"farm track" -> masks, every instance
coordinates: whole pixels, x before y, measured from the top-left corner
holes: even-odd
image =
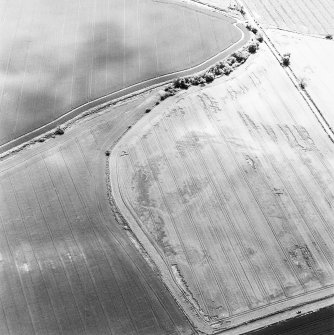
[[[10,260],[11,264],[18,264],[12,270],[7,266],[1,269],[3,288],[7,287],[6,294],[1,293],[1,301],[7,325],[3,333],[24,334],[46,333],[73,334],[108,334],[113,333],[132,334],[170,334],[191,333],[191,328],[160,281],[139,254],[119,225],[114,221],[105,197],[105,157],[103,153],[127,128],[128,123],[133,123],[143,112],[142,108],[131,107],[125,118],[122,112],[101,117],[110,121],[112,132],[106,127],[98,137],[98,144],[91,134],[91,130],[96,130],[103,125],[101,118],[94,118],[70,130],[67,138],[59,138],[18,154],[16,158],[1,162],[2,174],[1,205],[3,237],[14,236],[12,230],[13,210],[17,205],[21,220],[16,226],[23,239],[28,238],[24,245],[30,246],[22,254],[19,264],[17,260],[18,240],[7,240],[11,244],[2,243],[1,254],[2,266]],[[12,309],[8,309],[10,296],[17,297],[11,303]],[[4,180],[10,180],[12,187],[5,187]],[[25,186],[19,186],[20,194],[18,199],[17,188],[21,181]],[[46,297],[42,301],[37,290]],[[4,248],[12,250],[12,254],[7,254]],[[85,123],[89,124],[91,129],[84,127]],[[11,311],[16,311],[16,319]],[[58,219],[51,216],[57,213]],[[11,276],[4,280],[3,275]],[[9,199],[4,202],[4,196]],[[44,248],[44,243],[50,246]],[[61,312],[61,306],[66,312]],[[23,320],[15,323],[14,320]]]
[[[0,145],[0,154],[7,151],[47,132],[63,124],[84,112],[88,110],[112,101],[121,99],[125,97],[143,93],[152,89],[153,88],[164,85],[176,78],[189,75],[205,70],[218,61],[239,49],[248,41],[250,34],[242,24],[235,25],[242,31],[242,38],[235,44],[206,61],[201,64],[189,69],[165,75],[136,84],[132,86],[107,95],[90,102],[84,104],[74,109],[55,120],[33,131],[7,143]]]
[[[331,125],[328,121],[323,111],[321,111],[317,103],[312,97],[307,90],[302,90],[300,87],[300,80],[297,76],[292,67],[284,67],[286,73],[300,94],[309,106],[312,112],[323,129],[333,143],[334,143],[334,132]],[[246,7],[250,14],[250,18],[256,23],[261,32],[265,38],[264,40],[266,44],[269,48],[273,55],[274,55],[278,62],[281,62],[282,56],[275,43],[271,40],[266,31],[262,26],[260,22],[256,19],[252,11],[251,11],[247,5]],[[242,2],[238,0],[238,3]]]
[[[147,54],[147,48],[143,50],[143,45],[139,45],[137,41],[148,37],[151,33],[144,24],[146,22],[137,6],[137,25],[143,29],[143,36],[134,36],[128,24],[121,29],[125,29],[123,42],[136,44],[136,61],[132,62],[124,61],[121,67],[114,68],[115,76],[122,76],[122,85],[115,86],[119,79],[113,77],[112,90],[108,81],[108,73],[107,54],[101,60],[97,60],[92,51],[95,46],[99,47],[101,37],[96,31],[100,32],[100,21],[101,10],[96,8],[96,2],[89,19],[91,32],[91,55],[86,55],[80,51],[81,43],[77,35],[81,32],[79,20],[86,20],[86,7],[78,5],[74,14],[69,11],[68,15],[73,14],[72,30],[75,34],[75,38],[71,47],[75,61],[71,66],[71,76],[59,86],[55,85],[54,92],[50,93],[50,103],[46,106],[42,106],[45,102],[38,96],[32,102],[31,108],[36,111],[44,107],[43,121],[37,112],[32,115],[35,124],[47,123],[37,129],[31,130],[31,126],[26,126],[28,132],[22,134],[22,124],[18,125],[17,121],[21,120],[24,112],[27,86],[25,76],[22,81],[20,97],[17,97],[18,104],[15,112],[12,117],[16,121],[13,127],[17,130],[17,135],[3,138],[0,148],[0,152],[6,151],[60,125],[78,115],[84,111],[98,105],[147,88],[149,86],[158,85],[182,75],[188,75],[205,69],[229,53],[234,51],[244,44],[248,37],[248,32],[242,27],[228,29],[224,37],[224,44],[222,35],[218,35],[218,41],[214,38],[208,40],[211,44],[207,45],[206,39],[199,55],[191,50],[193,40],[186,38],[185,48],[191,63],[180,65],[179,55],[180,51],[177,46],[166,52],[161,52],[167,43],[154,42],[156,68],[152,73],[148,73],[147,65],[152,66],[151,59],[144,59],[143,54]],[[197,37],[208,31],[211,35],[236,21],[224,15],[205,8],[197,9],[188,4],[181,10],[180,22],[183,22],[182,34],[190,33],[189,24],[194,22],[194,29],[198,31]],[[34,61],[33,56],[27,58],[29,62],[29,67],[27,71],[27,78],[31,77],[31,72],[36,71],[36,89],[38,94],[49,94],[44,87],[46,80],[43,76],[43,68],[47,67],[45,54],[47,50],[44,42],[41,47],[44,51],[41,62],[33,69]],[[69,27],[66,11],[59,19],[62,26],[61,32],[56,39],[56,47],[65,48],[64,33]],[[0,105],[9,112],[11,108],[7,101],[8,91],[7,83],[8,79],[4,75],[4,82],[0,83],[2,91]],[[60,59],[55,60],[51,59],[50,67],[54,65],[55,75],[60,75],[63,65]],[[25,64],[16,64],[10,51],[8,58],[6,74],[10,75],[10,68],[14,66],[21,66]],[[129,20],[132,10],[126,0],[122,12],[125,16],[122,20]],[[111,35],[108,28],[105,33],[106,44],[101,46],[103,50],[112,46]],[[174,2],[169,2],[162,4],[153,4],[154,9],[158,6],[166,6],[166,11],[173,13]],[[142,11],[151,11],[151,5],[145,2],[141,5],[137,4]],[[65,106],[56,103],[62,99],[63,90],[67,87]],[[105,73],[100,80],[100,73],[95,73],[96,67],[102,65]],[[88,65],[88,72],[81,75],[83,58]],[[0,116],[2,124],[9,122],[6,116],[3,112]],[[115,57],[122,57],[126,51],[123,46],[122,55],[117,53],[119,48],[115,48]],[[78,101],[77,90],[79,85],[82,96]],[[113,92],[96,99],[96,97],[111,90]],[[52,118],[59,117],[49,123],[47,119],[52,114]],[[7,134],[9,128],[0,130],[2,134]],[[110,8],[109,0],[104,5]],[[118,10],[117,3],[111,6]],[[95,87],[100,83],[100,91]],[[167,56],[169,52],[173,53],[172,57]],[[83,78],[77,78],[78,72]],[[143,78],[152,78],[142,82]],[[52,106],[52,113],[47,115]],[[64,114],[71,107],[75,108]],[[232,51],[228,51],[233,43]],[[131,75],[124,72],[131,71]],[[185,15],[190,23],[186,22]],[[121,68],[123,73],[118,73]],[[237,41],[241,33],[241,39]],[[75,107],[84,101],[82,105]],[[18,20],[17,25],[21,27]],[[73,3],[73,8],[77,5]]]
[[[138,119],[139,111],[133,111],[125,118],[109,117],[103,132],[97,129],[104,121],[86,121],[91,124],[89,130],[84,128],[69,130],[69,137],[49,141],[38,148],[31,148],[17,155],[21,163],[15,163],[13,158],[0,164],[3,168],[0,173],[5,182],[0,194],[10,196],[4,203],[4,219],[0,213],[5,248],[0,250],[0,268],[3,285],[6,289],[6,297],[0,296],[2,311],[0,330],[5,334],[57,333],[62,334],[119,334],[181,334],[193,331],[169,293],[143,259],[116,222],[110,218],[110,209],[105,197],[106,192],[104,151],[114,144],[126,130],[127,126]],[[323,198],[330,202],[312,166],[307,164],[300,176],[280,147],[280,152],[297,183],[285,182],[275,164],[280,165],[274,156],[263,159],[284,186],[303,222],[320,248],[322,260],[333,267],[331,254],[318,232],[309,225],[303,208],[298,205],[298,193],[304,193],[330,239],[333,243],[333,234],[327,218],[323,216],[322,208],[309,192],[302,178],[309,177],[322,193]],[[243,258],[247,255],[232,214],[228,218],[230,209],[222,207],[228,201],[216,184],[216,180],[199,149],[195,147],[199,168],[209,181],[212,190],[219,203],[219,209],[242,250]],[[224,247],[222,236],[215,237],[242,294],[243,301],[249,310],[260,310],[266,307],[253,308],[250,295],[243,285],[247,282],[238,277],[238,270],[247,275],[230,239],[228,232],[224,233],[241,269],[237,269]],[[228,140],[226,129],[220,126],[218,120],[211,118],[211,125],[223,138],[255,201],[266,217],[254,183],[248,182],[242,162],[242,157],[235,154]],[[204,253],[213,281],[218,289],[229,316],[237,317],[247,314],[247,310],[240,313],[234,313],[223,281],[218,272],[223,270]],[[183,250],[195,281],[204,309],[200,314],[213,325],[216,321],[215,315],[209,309],[201,280],[192,266],[185,244]],[[253,234],[261,247],[273,274],[283,293],[286,301],[298,295],[291,296],[285,289],[282,271],[268,255],[255,227],[251,226]],[[153,127],[155,142],[162,152],[180,198],[183,198],[175,164],[168,157],[160,140],[162,133]],[[223,157],[218,153],[214,142],[210,138],[209,145],[230,188],[231,187],[249,225],[251,221],[223,165]],[[202,251],[210,246],[210,241],[206,241],[191,208],[186,204],[186,214]],[[260,293],[269,303],[268,295],[271,288],[264,283],[251,260],[247,258],[247,262]],[[269,148],[257,131],[249,129],[248,149],[252,150],[251,144],[260,143],[261,150],[265,152]],[[180,166],[195,184],[193,166],[182,158]],[[294,277],[305,292],[306,288],[297,270],[285,254]],[[151,142],[140,142],[148,164],[153,153],[150,149]],[[174,122],[170,118],[166,125],[170,127],[169,141],[174,142],[177,136]],[[203,210],[211,226],[215,225],[210,210],[205,205]],[[281,212],[287,211],[288,206],[276,198],[275,203]],[[311,271],[323,287],[333,287],[324,285],[318,275],[317,268],[311,265]],[[266,176],[261,170],[260,174],[267,190],[272,191]],[[333,179],[330,170],[320,154],[321,164]],[[12,259],[13,268],[5,268],[3,260]],[[169,210],[175,231],[179,230],[171,209]],[[51,247],[41,248],[35,241],[51,243]],[[189,131],[185,118],[181,115],[183,130]],[[168,267],[172,266],[167,257],[158,252]],[[35,287],[46,294],[46,299],[40,297]],[[298,150],[298,158],[305,164],[304,156]],[[164,190],[160,187],[161,197],[167,202]],[[124,202],[130,202],[132,196],[125,194]],[[201,204],[206,203],[201,193],[198,198]],[[158,177],[151,167],[151,172],[158,184]],[[296,240],[299,245],[306,233],[301,232],[302,237]],[[43,222],[37,226],[38,216],[42,216]],[[279,124],[279,117],[271,110],[273,116]],[[182,231],[177,234],[182,245]],[[209,111],[215,105],[210,101]],[[136,168],[131,160],[132,172]],[[110,126],[115,133],[110,136]],[[275,228],[271,227],[276,240]],[[91,306],[88,311],[82,306]],[[293,235],[292,226],[288,232]],[[23,318],[15,323],[18,316]],[[27,200],[29,205],[22,205]],[[49,222],[56,222],[55,227]],[[48,204],[55,206],[52,210]]]
[[[330,296],[333,285],[333,263],[330,250],[333,243],[332,230],[329,224],[332,217],[328,209],[332,196],[332,188],[321,189],[325,182],[333,179],[330,166],[332,162],[323,155],[323,149],[332,152],[330,144],[319,127],[309,128],[314,117],[311,113],[304,116],[293,113],[293,109],[308,111],[307,103],[299,97],[268,49],[259,52],[262,56],[245,70],[246,74],[233,75],[225,80],[219,79],[210,87],[187,92],[183,98],[170,102],[166,109],[149,117],[147,122],[130,131],[113,152],[113,161],[122,159],[116,172],[119,192],[126,194],[126,206],[132,206],[139,227],[146,235],[151,233],[146,227],[146,221],[138,222],[142,206],[149,206],[151,224],[158,213],[165,212],[166,202],[170,208],[163,220],[166,227],[164,240],[181,255],[162,257],[166,266],[176,264],[181,271],[188,266],[190,270],[184,272],[184,279],[192,293],[198,297],[199,306],[206,310],[211,310],[211,295],[217,294],[228,312],[230,324],[219,323],[220,319],[210,313],[215,331],[230,327],[233,334],[238,320],[256,319],[272,311],[308,303],[307,299],[317,301]],[[148,183],[147,189],[143,188],[146,205],[141,205],[134,176],[139,170],[145,171],[145,178],[140,183]],[[291,106],[272,81],[273,77],[284,82],[284,90],[293,97]],[[188,255],[187,244],[201,254],[201,266],[197,267],[198,258]],[[160,254],[165,249],[151,236],[149,240]],[[206,273],[205,284],[211,287],[210,293],[203,289],[200,271]],[[295,147],[285,129],[290,129],[292,136],[299,136]],[[299,260],[295,250],[300,250],[306,258]],[[249,257],[251,249],[258,251],[258,257]],[[243,96],[251,93],[250,107]],[[170,225],[179,230],[176,236],[169,229]],[[126,156],[119,158],[118,150],[125,150]],[[295,167],[296,161],[303,165],[298,172]],[[231,300],[230,293],[239,298],[238,302]],[[234,278],[232,286],[228,287],[232,281],[226,281],[225,277]],[[187,192],[185,186],[198,188]],[[161,197],[165,198],[165,205],[160,206]],[[127,216],[131,229],[134,222]],[[217,102],[210,92],[220,97]],[[276,65],[268,68],[269,61]],[[182,249],[177,247],[182,239]],[[274,143],[278,150],[272,151]],[[262,114],[266,109],[270,113]]]

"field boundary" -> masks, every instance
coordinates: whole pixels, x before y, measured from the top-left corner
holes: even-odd
[[[264,307],[260,307],[244,313],[236,314],[231,317],[221,320],[207,321],[193,308],[172,272],[171,264],[167,264],[165,260],[155,245],[143,230],[140,223],[140,219],[136,215],[133,210],[126,194],[123,192],[121,183],[119,182],[118,163],[123,151],[121,146],[124,139],[127,144],[135,140],[139,136],[135,130],[142,129],[145,125],[157,123],[163,116],[158,109],[147,115],[150,121],[146,118],[139,121],[136,125],[136,129],[133,128],[124,134],[113,147],[109,158],[110,176],[109,175],[110,189],[114,210],[122,216],[122,223],[126,222],[125,229],[129,230],[133,236],[135,236],[138,242],[144,249],[146,255],[159,270],[159,273],[163,280],[169,288],[174,297],[179,300],[183,310],[187,311],[187,316],[194,324],[199,329],[208,334],[224,334],[227,330],[230,335],[253,330],[270,325],[285,319],[292,318],[300,313],[301,309],[305,313],[324,307],[332,305],[334,300],[333,285],[312,291],[308,292],[306,302],[304,295],[296,296],[273,303]],[[199,88],[194,88],[191,92],[187,92],[185,96],[194,94]],[[259,311],[266,309],[265,315],[258,315]],[[177,94],[173,99],[176,101],[180,98]],[[233,325],[229,325],[230,320],[234,321]],[[254,316],[249,318],[249,314]]]
[[[299,79],[295,73],[290,66],[284,67],[285,72],[289,78],[308,106],[318,122],[328,137],[331,142],[334,143],[334,131],[331,126],[314,100],[311,96],[306,89],[302,89],[299,84]],[[245,5],[241,0],[236,0],[236,2],[243,5],[247,10],[247,14],[250,18],[258,27],[264,37],[264,41],[273,55],[277,60],[280,64],[282,59],[282,55],[268,35],[262,25],[255,18],[252,12],[247,5]]]
[[[210,58],[195,66],[149,79],[143,81],[113,92],[83,104],[70,110],[56,119],[46,124],[15,139],[7,142],[0,145],[0,155],[39,136],[60,126],[90,109],[92,109],[107,103],[111,103],[132,97],[166,84],[179,77],[189,75],[206,70],[212,65],[223,58],[236,51],[250,39],[250,33],[240,21],[233,17],[228,16],[224,11],[216,11],[221,15],[235,21],[232,25],[241,32],[241,38],[236,42]],[[212,12],[211,6],[202,6],[207,7],[206,10]]]

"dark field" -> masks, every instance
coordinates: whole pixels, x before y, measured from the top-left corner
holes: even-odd
[[[334,334],[334,306],[322,309],[316,312],[289,320],[276,325],[274,325],[258,331],[247,333],[247,335],[329,335]]]
[[[145,105],[137,109],[139,101],[113,109],[103,117],[93,118],[58,138],[36,146],[0,164],[0,335],[72,334],[100,335],[104,334],[171,335],[192,333],[191,327],[162,283],[141,255],[122,228],[114,219],[107,199],[106,180],[106,159],[104,152],[145,110]]]
[[[75,107],[102,96],[147,79],[194,66],[225,49],[241,38],[241,32],[232,25],[233,19],[173,1],[131,0],[76,0],[72,1],[18,0],[0,0],[0,145],[12,140],[53,120]]]

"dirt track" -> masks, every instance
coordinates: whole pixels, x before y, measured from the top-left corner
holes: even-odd
[[[73,109],[55,120],[42,126],[39,128],[3,144],[0,147],[0,154],[18,145],[28,141],[35,137],[40,135],[47,131],[51,130],[56,127],[78,115],[86,110],[112,100],[117,99],[123,96],[135,93],[137,91],[145,89],[149,86],[158,85],[164,82],[169,81],[177,77],[191,74],[205,69],[219,60],[241,47],[249,38],[249,33],[243,25],[237,24],[238,29],[241,34],[240,40],[232,46],[216,55],[212,55],[210,59],[204,61],[201,59],[201,64],[188,69],[167,74],[132,85],[120,90],[115,91],[111,93],[90,101]],[[213,11],[204,7],[200,10],[209,13]],[[213,13],[218,16],[225,17],[224,14],[217,13]],[[3,134],[7,133],[8,128],[2,130]],[[8,114],[11,110],[7,108],[6,110]],[[42,113],[46,113],[45,107]],[[230,20],[234,19],[228,18]],[[61,114],[65,111],[63,110]]]
[[[331,221],[332,212],[330,208],[333,197],[331,165],[333,152],[330,142],[307,105],[267,48],[265,46],[230,78],[217,79],[213,85],[202,89],[194,89],[166,101],[129,131],[116,147],[111,156],[111,178],[117,204],[133,230],[162,271],[175,296],[185,305],[184,300],[188,300],[188,313],[195,319],[202,318],[204,324],[217,330],[236,326],[241,323],[270,315],[267,322],[276,322],[271,316],[300,305],[326,298],[329,305],[333,284],[331,251],[334,236]]]
[[[128,235],[115,220],[106,196],[106,158],[104,152],[111,145],[142,115],[147,107],[153,104],[152,97],[146,95],[126,105],[115,107],[105,114],[92,116],[71,129],[63,136],[25,150],[0,164],[0,210],[1,216],[0,271],[1,281],[0,334],[88,334],[191,334],[192,329],[167,290],[130,240]]]

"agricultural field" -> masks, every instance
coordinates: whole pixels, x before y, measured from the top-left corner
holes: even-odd
[[[192,1],[197,2],[210,5],[210,6],[214,6],[221,9],[226,10],[230,7],[235,5],[236,3],[236,1],[234,0],[189,0]]]
[[[263,45],[258,53],[228,78],[217,79],[211,86],[193,88],[167,100],[137,123],[117,144],[110,158],[111,184],[116,203],[135,234],[160,269],[164,280],[190,318],[203,332],[213,333],[229,329],[228,334],[239,334],[267,324],[303,313],[309,306],[333,305],[334,266],[333,261],[334,235],[333,225],[334,177],[334,150],[332,144],[298,91],[267,47]]]
[[[319,334],[328,335],[333,334],[334,330],[334,306],[325,308],[315,312],[297,317],[263,329],[248,333],[247,335],[301,335],[299,334],[308,335],[321,335]]]
[[[334,166],[333,65],[334,3],[330,0],[72,0],[0,0],[0,159],[0,335],[83,335],[214,335],[330,334],[334,328],[330,321],[334,312]],[[246,64],[231,65],[232,74],[203,76],[207,81],[190,80],[159,87],[164,82],[203,71],[242,47],[253,36],[255,26],[264,41],[254,55],[249,48]],[[61,132],[44,135],[45,131],[62,124]],[[290,65],[282,66],[281,56],[290,53]],[[21,147],[17,145],[41,135]]]
[[[115,221],[107,196],[106,175],[106,158],[104,151],[117,140],[130,124],[134,123],[152,101],[152,94],[108,109],[101,115],[96,114],[67,130],[65,135],[35,145],[0,163],[0,335],[39,335],[56,334],[71,335],[75,334],[98,335],[122,334],[127,335],[162,335],[193,334],[192,328],[166,288],[133,243],[135,239]]]
[[[237,1],[243,3],[252,16],[266,28],[278,28],[308,34],[318,34],[322,35],[334,33],[334,2],[330,0],[260,0],[256,1],[252,0]]]
[[[287,53],[291,53],[291,62],[290,67],[298,78],[305,86],[306,91],[308,92],[332,128],[334,129],[334,117],[332,109],[334,104],[333,85],[334,65],[331,61],[334,57],[334,42],[330,40],[301,35],[293,33],[273,30],[266,32],[281,54]]]
[[[199,64],[222,51],[242,38],[241,31],[232,24],[236,21],[221,14],[174,0],[75,0],[71,1],[17,0],[0,0],[0,145],[12,140],[58,118],[66,112],[87,102],[145,80],[189,68]]]

